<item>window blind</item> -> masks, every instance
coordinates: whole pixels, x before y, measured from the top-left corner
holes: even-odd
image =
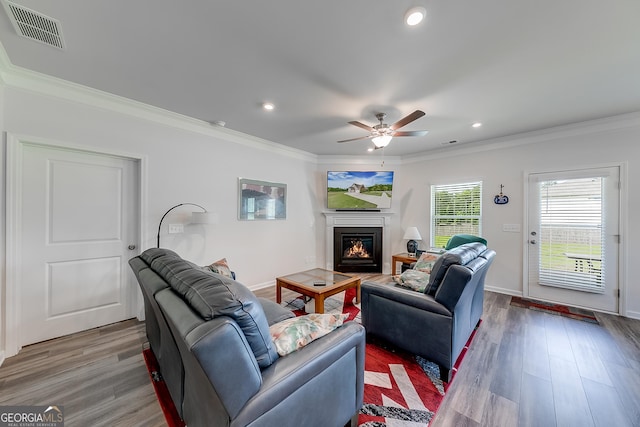
[[[604,293],[603,277],[605,265],[604,253],[605,219],[603,205],[603,186],[605,177],[587,177],[574,179],[543,181],[539,182],[540,211],[539,278],[540,285],[553,286],[598,293]]]

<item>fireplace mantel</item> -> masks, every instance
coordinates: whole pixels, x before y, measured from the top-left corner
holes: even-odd
[[[323,214],[326,218],[325,243],[325,268],[329,270],[333,270],[334,262],[334,255],[333,251],[334,239],[334,227],[382,227],[383,231],[382,258],[383,256],[383,274],[390,274],[391,270],[391,218],[395,214],[391,212],[351,211],[324,211]]]

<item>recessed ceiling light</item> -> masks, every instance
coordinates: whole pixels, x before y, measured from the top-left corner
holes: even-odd
[[[426,9],[422,7],[414,7],[409,9],[405,15],[405,23],[410,26],[415,26],[422,22],[426,15]]]
[[[474,128],[478,128],[482,126],[482,123],[480,122],[476,122],[472,124],[473,129]]]
[[[264,102],[262,105],[263,109],[267,111],[271,111],[275,109],[275,105],[273,103],[269,102]]]

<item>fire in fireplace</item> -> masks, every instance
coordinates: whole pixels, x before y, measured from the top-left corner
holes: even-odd
[[[365,243],[360,239],[351,239],[350,244],[344,252],[343,257],[346,258],[370,258],[371,256],[367,250]]]
[[[336,227],[334,230],[334,270],[342,272],[382,273],[382,227]]]

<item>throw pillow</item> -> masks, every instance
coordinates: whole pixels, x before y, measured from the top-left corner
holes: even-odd
[[[282,321],[273,325],[269,328],[277,352],[280,356],[284,356],[301,348],[313,341],[329,333],[344,323],[350,314],[335,313],[319,314],[315,313],[307,315],[296,317]]]
[[[213,272],[221,275],[226,277],[233,278],[231,270],[228,265],[226,258],[223,258],[205,267],[206,268]]]
[[[424,252],[417,261],[414,266],[414,270],[422,271],[430,274],[433,267],[439,256],[431,253]]]
[[[423,271],[413,269],[409,269],[404,272],[400,275],[393,276],[394,281],[400,286],[411,290],[420,292],[424,292],[429,282],[430,274]]]

